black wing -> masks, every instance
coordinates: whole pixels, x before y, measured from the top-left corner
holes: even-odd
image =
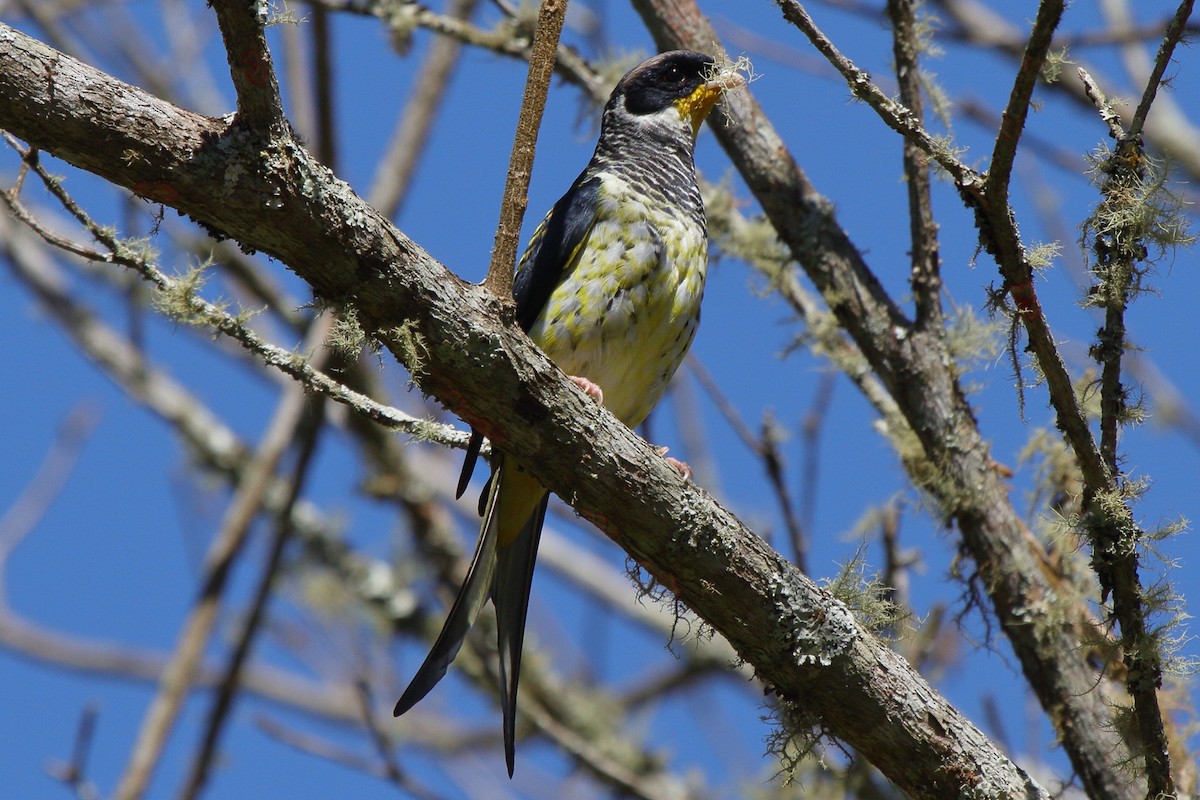
[[[527,334],[542,312],[553,290],[561,280],[596,218],[600,179],[585,170],[553,207],[536,229],[518,266],[513,285],[517,322]],[[456,491],[456,498],[461,497],[471,479],[483,439],[483,435],[473,430]]]
[[[529,332],[544,309],[553,290],[562,279],[564,273],[596,219],[600,181],[598,176],[589,176],[586,170],[555,205],[535,231],[517,270],[513,288],[518,323],[523,331]]]

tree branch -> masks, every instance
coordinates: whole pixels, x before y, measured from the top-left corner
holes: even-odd
[[[255,455],[240,484],[205,559],[205,569],[199,597],[181,628],[175,651],[162,676],[158,693],[146,713],[129,762],[113,795],[120,800],[136,800],[144,795],[190,687],[196,678],[205,649],[215,627],[223,596],[233,565],[248,537],[251,526],[262,507],[277,466],[303,419],[303,412],[307,402],[302,386],[295,384],[286,391]]]
[[[955,361],[938,336],[912,328],[876,281],[858,249],[838,223],[829,202],[816,191],[748,91],[727,94],[723,102],[727,114],[714,114],[708,121],[778,233],[888,391],[925,452],[925,458],[904,463],[914,481],[941,504],[941,512],[955,520],[1004,631],[1021,663],[1025,676],[1059,734],[1077,772],[1095,797],[1125,798],[1137,792],[1116,766],[1128,757],[1128,750],[1116,730],[1113,714],[1096,687],[1096,673],[1079,653],[1080,632],[1093,628],[1088,606],[1062,597],[1041,567],[1046,556],[1017,514],[950,365]],[[661,48],[711,46],[719,38],[691,0],[635,0],[635,4]],[[896,131],[912,130],[911,116],[888,120],[886,104],[875,108]],[[977,193],[982,183],[973,171],[960,169],[960,187]],[[882,96],[878,89],[859,82],[853,89],[869,97]],[[912,467],[928,465],[938,470],[935,481]],[[865,73],[851,68],[849,75],[870,82]],[[828,41],[809,20],[813,38]],[[842,59],[835,65],[844,71],[849,62]],[[1029,597],[1042,599],[1031,607]]]
[[[984,188],[984,200],[996,208],[1007,208],[1009,188],[1013,164],[1029,110],[1031,98],[1052,43],[1054,33],[1061,19],[1064,9],[1064,0],[1042,0],[1019,68],[997,133]]]
[[[567,9],[567,0],[541,0],[531,52],[526,84],[509,164],[497,231],[485,284],[494,296],[505,302],[512,296],[512,283],[520,232],[528,201],[528,190],[539,129],[554,68],[556,52]]]
[[[458,65],[462,42],[445,34],[435,37],[413,83],[412,94],[399,115],[399,121],[376,171],[366,199],[387,218],[395,218],[400,210],[433,127],[433,123],[446,95],[446,89]],[[449,18],[465,22],[472,14],[479,0],[451,0],[446,13]]]
[[[1124,357],[1127,347],[1125,316],[1128,304],[1139,291],[1154,237],[1162,235],[1153,211],[1158,202],[1155,195],[1162,190],[1145,153],[1140,131],[1192,7],[1192,0],[1183,0],[1167,31],[1128,132],[1107,116],[1107,105],[1085,72],[1082,76],[1118,144],[1100,169],[1106,177],[1101,189],[1103,199],[1083,229],[1094,254],[1093,273],[1099,281],[1089,294],[1089,302],[1104,308],[1105,322],[1091,351],[1101,366],[1100,391],[1101,419],[1100,454],[1112,478],[1113,485],[1085,492],[1089,517],[1086,526],[1091,537],[1093,562],[1104,596],[1111,592],[1114,616],[1120,625],[1123,657],[1126,665],[1126,687],[1134,703],[1134,714],[1145,760],[1149,796],[1174,798],[1176,790],[1163,714],[1157,696],[1164,676],[1160,640],[1148,631],[1152,608],[1139,576],[1139,549],[1145,534],[1126,512],[1128,481],[1118,466],[1118,431],[1131,418],[1128,392],[1122,381]]]
[[[266,40],[264,26],[269,5],[251,0],[211,0],[224,43],[238,104],[238,121],[250,130],[262,131],[281,130],[287,126],[278,84]]]
[[[242,680],[252,648],[266,614],[267,605],[277,582],[285,547],[294,532],[291,520],[303,489],[324,424],[324,397],[306,397],[302,384],[294,384],[288,388],[289,394],[299,394],[303,402],[291,432],[296,443],[296,463],[286,481],[287,489],[283,506],[276,518],[274,535],[250,605],[229,657],[207,717],[201,742],[180,796],[185,800],[192,800],[200,795],[207,783],[225,722],[241,689]],[[328,315],[315,318],[305,342],[318,354],[314,359],[321,367],[333,357],[325,342],[332,327],[332,318]]]
[[[931,331],[942,327],[940,262],[937,225],[933,217],[929,155],[906,136],[903,142],[903,160],[909,204],[911,251],[910,283],[916,308],[916,324]],[[900,100],[909,110],[918,123],[923,125],[923,107],[919,58],[921,45],[917,28],[915,0],[888,0],[887,11],[892,21],[893,37],[893,55],[900,93]]]

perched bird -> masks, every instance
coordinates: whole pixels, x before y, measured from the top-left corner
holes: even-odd
[[[707,264],[707,229],[693,161],[694,144],[700,125],[724,91],[744,82],[732,69],[718,74],[714,59],[694,51],[673,51],[656,56],[631,69],[616,86],[604,110],[598,144],[590,163],[536,229],[516,271],[513,290],[517,322],[538,346],[581,387],[632,428],[642,422],[661,397],[691,343],[698,325]],[[444,676],[488,595],[496,607],[505,751],[509,776],[513,774],[516,700],[523,636],[534,563],[549,492],[503,453],[493,453],[490,480],[481,500],[482,530],[468,573],[435,645],[395,707],[396,717],[410,709]],[[460,497],[471,476],[483,437],[474,433],[457,491]]]

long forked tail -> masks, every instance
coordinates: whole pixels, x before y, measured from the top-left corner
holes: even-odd
[[[400,716],[413,707],[443,678],[490,593],[497,560],[497,542],[499,534],[496,516],[498,489],[502,482],[499,478],[503,465],[498,462],[488,494],[486,509],[478,543],[465,580],[453,604],[439,637],[423,663],[395,706],[394,716]]]
[[[522,649],[531,584],[539,541],[549,498],[544,493],[534,512],[510,546],[500,548],[497,554],[497,564],[493,586],[493,602],[496,608],[501,698],[503,717],[503,728],[506,762],[510,779],[513,775],[515,760],[515,728],[517,696]]]

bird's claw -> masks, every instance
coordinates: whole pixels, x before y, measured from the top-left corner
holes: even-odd
[[[599,385],[582,376],[569,376],[570,380],[582,390],[586,394],[597,402],[598,404],[603,405],[603,391]]]
[[[674,467],[684,480],[690,482],[693,480],[693,471],[687,463],[678,459],[666,455],[670,448],[662,445],[655,448],[659,455],[664,457],[669,464]]]

